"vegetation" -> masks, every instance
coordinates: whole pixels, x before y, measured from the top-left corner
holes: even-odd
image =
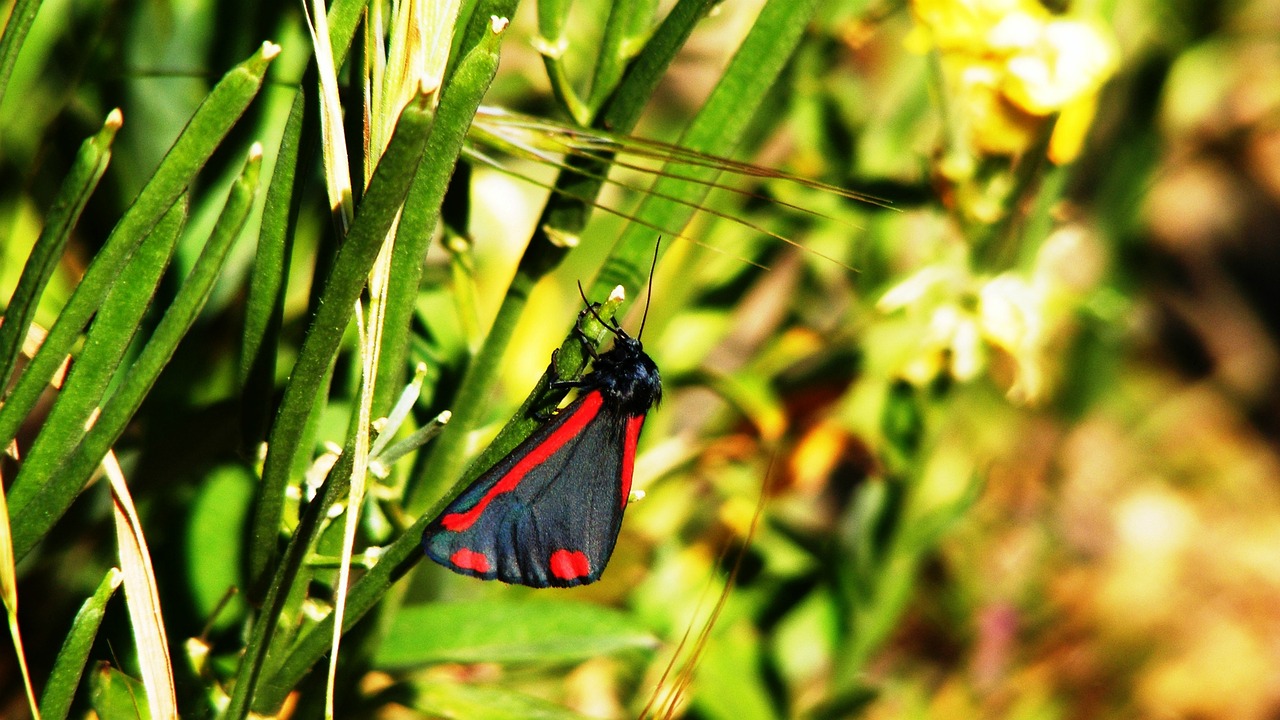
[[[1270,718],[1280,713],[1275,605],[1280,601],[1280,321],[1273,296],[1280,197],[1280,12],[1268,2],[914,0],[910,2],[505,0],[297,3],[117,3],[15,0],[0,36],[0,447],[0,584],[12,642],[0,656],[0,715],[131,717],[756,718]],[[477,582],[422,560],[421,530],[463,486],[530,434],[590,363],[576,335],[579,287],[604,309],[635,334],[663,370],[664,401],[648,416],[618,550],[599,583],[565,591]],[[582,329],[602,347],[609,333],[590,317]]]

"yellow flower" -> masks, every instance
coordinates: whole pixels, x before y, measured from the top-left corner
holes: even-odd
[[[970,129],[970,138],[975,149],[984,154],[995,155],[1012,155],[1022,151],[1032,143],[1043,120],[1014,106],[1002,92],[1003,68],[999,63],[975,61],[965,64],[959,72],[958,91]]]
[[[987,39],[991,29],[1011,14],[1046,14],[1045,9],[1033,0],[915,0],[910,7],[917,22],[917,28],[925,37],[917,33],[909,42],[916,43],[926,42],[944,52],[972,52],[987,45]]]
[[[1042,115],[1060,111],[1071,103],[1095,93],[1114,71],[1117,64],[1116,50],[1113,42],[1096,25],[1073,19],[1054,19],[1030,30],[1037,33],[1032,41],[1007,58],[1004,92],[1013,102],[1029,112]]]
[[[1076,155],[1091,121],[1097,92],[1118,66],[1116,42],[1099,23],[1053,15],[1033,0],[916,0],[911,4],[918,28],[907,41],[914,49],[936,48],[951,79],[959,108],[963,109],[973,147],[981,153],[1007,155],[1025,151],[1052,114],[1063,114],[1051,143],[1051,158],[1064,163]]]

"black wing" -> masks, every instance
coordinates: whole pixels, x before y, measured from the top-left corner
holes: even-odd
[[[473,483],[425,528],[423,539],[424,549],[433,560],[458,573],[536,587],[569,587],[593,582],[600,577],[615,545],[629,491],[636,441],[645,416],[629,417],[606,406],[600,391],[594,390],[580,396]]]

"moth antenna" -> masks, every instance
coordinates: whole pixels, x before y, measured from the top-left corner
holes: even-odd
[[[595,309],[594,305],[587,299],[585,292],[580,281],[578,281],[577,285],[582,299],[588,312],[611,332],[617,335],[617,330],[600,316]]]
[[[648,281],[646,295],[646,304],[642,316],[641,324],[636,336],[637,341],[641,339],[647,319],[647,314],[651,301],[652,296],[653,278],[656,268],[662,236],[659,235],[655,244],[655,249]]]

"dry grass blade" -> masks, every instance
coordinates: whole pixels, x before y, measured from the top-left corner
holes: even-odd
[[[142,529],[121,469],[114,454],[110,451],[101,463],[111,488],[120,564],[124,577],[125,597],[138,651],[138,660],[152,715],[158,718],[178,718],[173,671],[154,573]]]
[[[728,212],[718,210],[705,203],[692,202],[676,195],[659,191],[653,188],[645,188],[602,175],[584,172],[558,159],[552,154],[527,147],[530,158],[555,168],[600,180],[605,183],[627,190],[652,196],[693,210],[736,223],[742,226],[818,256],[852,271],[856,270],[837,259],[803,246],[799,242]],[[614,215],[656,231],[661,235],[675,237],[732,257],[736,256],[680,233],[671,228],[656,225],[634,215],[626,214],[597,202],[596,207]],[[654,176],[699,183],[715,188],[725,189],[752,197],[760,197],[714,182],[613,160],[612,165],[649,173]],[[501,166],[498,161],[472,150],[468,152],[468,156],[482,161],[500,171],[535,185],[557,192],[565,192],[555,186],[537,181]],[[810,214],[817,214],[790,203],[770,200],[783,206]],[[753,265],[765,267],[744,258],[738,258]]]
[[[487,106],[481,108],[476,118],[476,127],[491,136],[513,144],[530,146],[539,141],[549,144],[553,150],[593,155],[617,154],[663,162],[672,162],[694,167],[705,167],[746,177],[783,180],[850,199],[886,208],[892,207],[885,199],[770,168],[691,150],[678,145],[624,135],[619,135],[600,130],[575,127],[498,108]],[[760,197],[729,186],[713,184],[712,187],[722,188],[752,197]],[[520,137],[529,139],[521,142]]]
[[[20,451],[15,440],[0,455],[0,597],[6,608],[9,627],[32,715],[37,720],[41,719],[31,680],[17,618],[18,606],[17,581],[8,508],[4,493],[3,456],[7,456],[14,461],[20,460]],[[22,350],[23,357],[30,359],[37,352],[47,335],[47,330],[33,323],[28,327]],[[61,387],[70,363],[67,358],[51,380],[55,387]]]
[[[343,127],[341,103],[332,49],[329,44],[329,30],[326,11],[323,2],[314,2],[307,17],[317,61],[321,90],[321,104],[322,154],[325,170],[324,175],[332,213],[344,231],[349,227],[354,213],[354,205],[351,182],[347,170],[349,166],[347,149]],[[304,11],[309,8],[304,3]]]
[[[648,702],[640,714],[640,718],[659,717],[666,719],[675,717],[686,694],[694,679],[697,667],[714,627],[725,607],[749,546],[756,533],[765,506],[769,488],[768,478],[772,475],[772,462],[765,475],[766,479],[762,486],[753,515],[743,542],[743,546],[736,556],[732,567],[715,605],[698,633],[693,648],[685,658],[681,657],[693,626],[693,619],[682,637],[669,664],[665,669]],[[666,686],[666,681],[674,669],[676,676],[671,686]],[[696,617],[702,605],[701,597],[693,617]],[[728,551],[727,546],[721,555]]]
[[[18,605],[16,570],[13,551],[8,509],[3,490],[3,468],[0,466],[0,592],[7,612],[10,631],[22,675],[31,712],[35,720],[40,720],[38,705],[31,682],[17,617]],[[17,446],[15,441],[6,449],[6,453],[16,460],[18,456]]]

